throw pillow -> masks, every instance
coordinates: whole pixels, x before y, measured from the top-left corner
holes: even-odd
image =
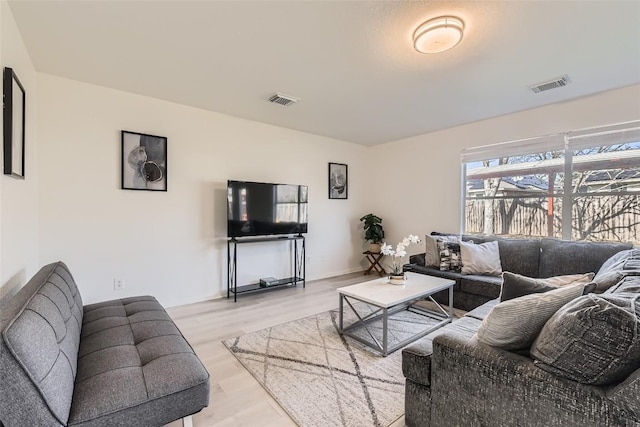
[[[619,252],[611,257],[603,264],[593,280],[596,284],[596,293],[603,293],[618,283],[626,276],[636,274],[640,274],[640,269],[636,268],[635,273],[632,265],[634,261],[640,259],[640,249],[632,249]]]
[[[615,285],[608,290],[605,294],[624,293],[633,293],[640,294],[640,275],[638,276],[631,275],[623,278]]]
[[[459,236],[435,235],[425,235],[425,266],[430,267],[440,267],[440,251],[438,247],[438,241],[444,241],[453,243],[457,243],[459,240]]]
[[[460,248],[462,268],[461,270],[462,274],[499,275],[502,273],[498,241],[475,244],[471,242],[466,242],[460,241]]]
[[[640,366],[640,294],[626,293],[601,295],[593,294],[582,296],[561,309],[549,320],[532,346],[531,353],[538,367],[553,374],[585,384],[604,385],[619,382]]]
[[[438,240],[438,246],[440,259],[440,263],[439,267],[441,271],[457,271],[459,272],[462,266],[460,256],[460,245],[458,241],[456,243]]]
[[[577,284],[559,288],[548,292],[528,295],[497,304],[483,320],[475,336],[479,342],[507,350],[517,350],[529,348],[545,324],[554,313],[567,303],[582,295],[584,284]]]
[[[599,274],[594,280],[596,286],[595,293],[602,293],[606,291],[614,286],[619,283],[622,278],[624,278],[624,274],[619,270],[612,270],[603,274]]]
[[[597,273],[596,277],[624,264],[625,260],[630,256],[633,250],[629,249],[630,250],[624,250],[617,253],[612,256],[604,262]]]
[[[590,273],[560,276],[542,279],[532,278],[509,272],[504,272],[502,288],[500,296],[500,301],[504,301],[535,293],[542,293],[550,291],[566,285],[582,283],[586,285],[591,281],[594,275]],[[594,291],[595,285],[585,288],[586,293]]]

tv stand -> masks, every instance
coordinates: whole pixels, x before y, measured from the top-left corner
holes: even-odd
[[[270,289],[288,286],[296,286],[301,282],[304,288],[306,285],[305,278],[306,274],[305,247],[305,237],[301,234],[298,235],[276,236],[244,238],[230,238],[227,242],[228,265],[227,284],[227,298],[231,298],[232,293],[235,303],[239,294],[262,291]],[[238,245],[247,244],[257,244],[278,241],[291,241],[291,255],[293,259],[293,271],[291,277],[284,278],[271,282],[267,285],[258,283],[238,286],[237,281],[237,261]]]

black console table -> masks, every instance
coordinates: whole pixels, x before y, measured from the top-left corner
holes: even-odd
[[[300,281],[305,288],[306,265],[305,258],[305,237],[301,235],[285,236],[254,238],[242,238],[240,239],[232,238],[227,241],[228,264],[227,285],[227,299],[233,294],[236,303],[238,294],[261,291],[278,287],[289,286],[296,286]],[[276,280],[267,284],[260,283],[238,286],[237,281],[237,259],[238,245],[244,244],[274,242],[279,241],[291,241],[291,255],[293,259],[293,273],[291,277],[284,278]]]

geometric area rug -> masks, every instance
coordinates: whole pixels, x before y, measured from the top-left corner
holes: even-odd
[[[223,341],[225,345],[244,366],[294,420],[301,427],[331,426],[352,427],[370,426],[386,427],[404,414],[404,379],[401,367],[401,349],[385,357],[374,353],[356,341],[338,334],[338,310],[332,310]],[[389,336],[399,340],[435,321],[404,311],[391,316],[388,324]],[[345,309],[345,325],[354,320]],[[375,323],[372,328],[377,336]]]

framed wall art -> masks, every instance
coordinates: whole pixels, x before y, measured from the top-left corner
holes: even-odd
[[[348,166],[345,164],[333,163],[329,163],[328,182],[328,187],[329,199],[348,199]]]
[[[26,96],[24,88],[13,69],[6,66],[3,71],[3,90],[4,100],[3,117],[4,127],[3,131],[4,157],[4,174],[20,179],[24,179],[25,175],[25,106]]]
[[[122,147],[121,170],[121,188],[132,190],[167,191],[167,138],[159,136],[145,134],[127,131],[121,131]]]

